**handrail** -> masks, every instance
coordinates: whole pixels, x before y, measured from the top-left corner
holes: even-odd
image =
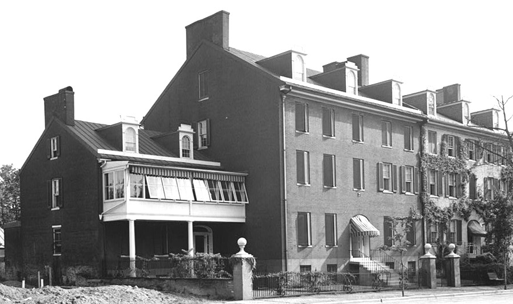
[[[356,249],[352,250],[353,253],[357,253],[358,258],[362,258],[363,259],[358,262],[372,272],[389,273],[391,272],[386,268],[379,262],[375,260],[373,260],[370,256],[366,256],[365,253],[360,250]]]
[[[396,273],[397,271],[396,266],[400,266],[402,262],[395,259],[395,258],[388,254],[383,250],[372,250],[370,256],[371,260],[376,260],[386,265],[388,263],[393,263],[394,267],[392,268]]]

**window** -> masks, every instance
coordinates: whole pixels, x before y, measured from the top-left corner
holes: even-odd
[[[48,205],[50,209],[58,209],[63,206],[62,193],[62,179],[60,178],[56,178],[49,181],[49,187],[48,191],[49,195],[48,201]]]
[[[451,243],[455,243],[457,245],[462,245],[462,221],[460,220],[451,220],[450,225],[450,231],[449,240]]]
[[[378,191],[389,192],[395,192],[397,188],[396,166],[389,163],[383,163],[379,162],[378,165]]]
[[[208,99],[208,71],[204,71],[198,74],[199,100],[203,100]]]
[[[431,94],[428,94],[428,115],[435,115],[435,97],[433,93],[429,93]]]
[[[469,177],[469,198],[471,199],[475,199],[477,198],[476,187],[476,177],[474,174],[470,174]]]
[[[394,223],[393,219],[391,217],[385,216],[384,219],[384,245],[389,246],[390,246],[394,245],[393,238],[394,232],[393,234]]]
[[[144,193],[145,187],[145,182],[144,175],[132,174],[130,174],[130,197],[135,198],[143,198],[145,197]]]
[[[296,131],[305,133],[309,131],[308,110],[308,104],[297,102],[295,105],[295,117]]]
[[[464,124],[468,124],[470,121],[470,113],[469,104],[467,103],[463,103],[463,122]]]
[[[104,174],[104,194],[105,200],[109,200],[118,199],[124,198],[124,171],[116,171],[114,172],[109,172]]]
[[[335,155],[324,154],[323,159],[324,184],[325,187],[336,187],[336,166]]]
[[[311,246],[312,244],[311,233],[311,214],[308,212],[299,212],[298,215],[297,219],[298,233],[298,245],[301,246]]]
[[[52,226],[53,244],[53,255],[56,256],[60,256],[62,251],[61,244],[61,225],[54,225],[56,226]]]
[[[417,245],[416,244],[416,222],[414,221],[411,225],[410,227],[406,227],[407,231],[406,232],[406,241],[407,241],[409,246]]]
[[[352,137],[353,141],[359,142],[363,142],[364,141],[363,124],[363,115],[357,114],[353,114],[352,117]]]
[[[305,151],[296,151],[297,179],[297,183],[301,185],[309,185],[310,183],[310,174],[309,169],[310,171],[309,160],[309,152]]]
[[[364,160],[362,159],[353,159],[353,189],[356,190],[364,190],[365,188],[365,184],[364,179],[365,181],[364,174]]]
[[[484,196],[486,200],[492,200],[496,197],[497,193],[497,192],[500,188],[500,183],[498,179],[487,177],[488,178],[484,178]]]
[[[428,152],[433,154],[437,154],[437,133],[434,131],[428,131]]]
[[[190,150],[190,138],[187,136],[183,136],[182,139],[181,156],[182,157],[186,158],[190,158],[191,151]]]
[[[413,151],[414,149],[413,129],[411,126],[405,126],[404,129],[404,149],[408,151]]]
[[[330,273],[336,273],[338,270],[337,264],[327,264],[327,272]],[[336,279],[336,278],[337,277],[333,278]]]
[[[398,83],[394,83],[393,86],[393,90],[392,95],[393,93],[393,98],[392,103],[396,105],[401,105],[402,103],[401,88],[399,84]]]
[[[323,106],[323,115],[322,120],[323,126],[322,124],[323,132],[323,136],[330,137],[335,137],[335,112],[333,109],[325,108]]]
[[[450,157],[454,157],[455,155],[455,140],[454,136],[447,136],[447,155]]]
[[[457,174],[453,173],[449,173],[446,177],[448,178],[447,185],[447,195],[450,197],[457,197],[457,193],[456,188],[457,184]]]
[[[338,235],[337,232],[337,218],[336,214],[331,213],[327,213],[326,215],[325,213],[325,228],[326,246],[333,247],[338,245],[337,240]]]
[[[210,144],[210,121],[211,120],[207,119],[201,121],[197,123],[198,137],[198,148],[201,149],[207,148]]]
[[[132,152],[136,152],[136,133],[134,129],[130,127],[125,130],[125,149],[124,151]]]
[[[300,272],[311,272],[311,265],[300,265]]]
[[[438,241],[438,226],[434,223],[427,223],[427,243],[437,243]]]
[[[348,70],[346,74],[347,79],[347,83],[346,92],[350,94],[357,95],[357,77],[354,71]]]
[[[382,121],[382,146],[389,147],[393,146],[392,145],[392,132],[391,123],[388,121]]]
[[[50,140],[50,159],[55,159],[59,157],[60,153],[60,137],[58,136],[54,137],[53,136]]]
[[[435,196],[439,195],[438,194],[438,173],[436,170],[430,169],[428,175],[429,173],[429,194]]]
[[[466,142],[468,158],[470,160],[476,160],[476,149],[474,141],[469,140],[467,141]]]
[[[400,169],[401,188],[401,192],[403,193],[412,194],[417,194],[418,192],[417,179],[417,175],[416,168],[412,166],[402,166]]]
[[[305,81],[304,72],[304,62],[303,58],[299,55],[295,55],[293,61],[293,78],[294,80]]]

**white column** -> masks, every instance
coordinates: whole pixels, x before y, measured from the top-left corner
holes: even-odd
[[[133,220],[129,220],[129,251],[130,271],[130,277],[136,277],[136,253],[135,232],[135,221]]]
[[[193,225],[193,221],[188,221],[188,252],[190,256],[194,256],[194,240]]]

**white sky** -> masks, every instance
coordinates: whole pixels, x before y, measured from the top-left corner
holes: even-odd
[[[513,67],[512,44],[513,22],[511,16],[513,5],[505,1],[269,1],[29,1],[0,1],[0,128],[2,143],[0,150],[0,164],[11,164],[20,169],[44,130],[43,98],[71,85],[75,92],[75,119],[108,124],[118,122],[121,115],[132,115],[141,120],[185,60],[185,26],[222,10],[230,12],[230,46],[266,56],[271,56],[293,48],[307,52],[307,66],[320,71],[325,64],[362,53],[370,56],[370,83],[392,78],[404,82],[403,95],[426,89],[436,89],[455,83],[461,84],[463,98],[472,102],[471,112],[495,106],[493,96],[513,96],[512,77]]]

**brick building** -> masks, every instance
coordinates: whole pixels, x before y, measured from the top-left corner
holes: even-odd
[[[231,47],[229,43],[229,13],[222,11],[187,26],[186,61],[139,124],[129,118],[111,126],[73,120],[74,93],[70,87],[45,99],[45,131],[23,167],[21,174],[23,262],[26,268],[33,269],[52,263],[65,277],[77,268],[86,267],[95,275],[106,274],[120,255],[149,256],[192,249],[197,252],[233,253],[233,241],[241,235],[248,239],[247,251],[258,257],[259,271],[346,271],[362,265],[383,245],[392,245],[394,230],[388,221],[393,217],[406,217],[412,209],[422,212],[427,203],[445,207],[461,199],[492,198],[494,191],[505,190],[500,177],[503,136],[492,128],[497,121],[496,109],[470,114],[468,102],[460,99],[459,85],[404,95],[401,82],[393,79],[369,84],[369,56],[358,55],[324,65],[322,71],[309,70],[306,54],[292,50],[265,57]],[[477,253],[485,233],[476,214],[467,219],[456,216],[445,231],[432,222],[416,221],[406,237],[409,243],[404,260],[415,270],[425,242],[452,241],[464,247],[465,252]],[[461,171],[437,170],[425,164],[430,156],[463,161],[472,174],[467,179]]]

